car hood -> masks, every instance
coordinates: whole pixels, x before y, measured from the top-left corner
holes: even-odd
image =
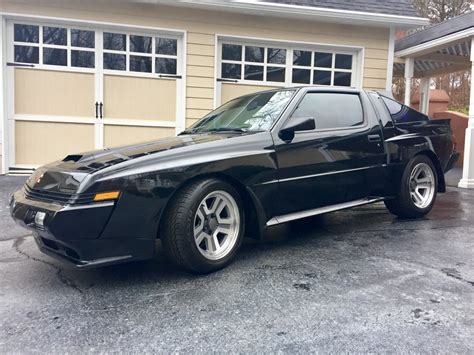
[[[176,155],[180,155],[181,148],[190,147],[201,147],[220,140],[241,136],[240,134],[230,133],[211,133],[207,134],[195,134],[183,135],[132,145],[115,148],[67,155],[63,160],[54,162],[37,169],[33,175],[27,181],[27,186],[34,189],[47,190],[53,192],[68,192],[72,193],[76,191],[83,180],[89,175],[123,163],[123,165],[142,157],[147,157],[159,160],[162,155],[169,155],[169,150],[176,150]]]

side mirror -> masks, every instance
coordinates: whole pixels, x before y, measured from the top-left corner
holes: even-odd
[[[295,132],[300,131],[307,131],[314,130],[316,126],[315,121],[313,117],[293,117],[287,125],[287,126],[280,130],[278,134],[281,139],[285,141],[291,141],[294,137]]]

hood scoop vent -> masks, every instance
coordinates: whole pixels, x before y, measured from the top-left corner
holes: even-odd
[[[66,162],[70,161],[74,162],[77,162],[82,159],[83,155],[68,155],[61,161]]]

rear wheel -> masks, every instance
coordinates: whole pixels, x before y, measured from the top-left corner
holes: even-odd
[[[403,174],[399,190],[395,199],[386,200],[385,204],[389,211],[401,218],[419,218],[430,212],[435,202],[437,193],[437,185],[438,181],[436,171],[432,161],[426,156],[420,155],[414,157],[407,165]]]
[[[168,208],[164,218],[162,241],[165,251],[170,259],[179,266],[190,271],[204,273],[218,270],[231,262],[242,242],[244,229],[244,215],[241,200],[237,192],[231,185],[216,179],[210,179],[196,182],[182,189],[173,200]]]

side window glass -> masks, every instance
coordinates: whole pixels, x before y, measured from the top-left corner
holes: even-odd
[[[415,110],[396,101],[382,96],[382,99],[386,106],[389,111],[392,118],[395,123],[403,123],[420,121],[424,121],[428,120],[428,116],[425,115]]]
[[[377,115],[381,122],[383,127],[393,127],[393,122],[390,114],[387,108],[383,102],[382,101],[382,97],[377,94],[378,93],[373,92],[369,92],[369,94],[371,98],[371,102],[374,104]]]
[[[293,114],[293,117],[313,117],[316,122],[316,130],[325,129],[334,129],[351,127],[360,125],[364,122],[362,105],[358,94],[344,93],[331,93],[317,92],[315,93],[308,93],[302,100]]]

